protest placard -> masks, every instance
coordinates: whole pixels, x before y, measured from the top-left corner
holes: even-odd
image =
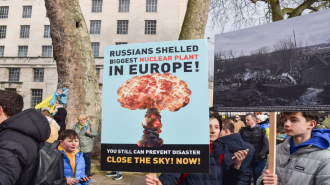
[[[101,159],[101,170],[108,171],[159,172],[186,173],[209,173],[209,145],[208,88],[207,45],[205,40],[191,40],[189,41],[175,41],[121,45],[105,47],[104,67],[102,101]]]
[[[330,111],[330,75],[329,71],[330,61],[330,24],[327,18],[330,14],[329,9],[321,12],[305,15],[259,26],[221,34],[215,36],[214,67],[214,89],[213,104],[217,111],[236,112],[240,112],[267,111],[271,112],[278,111]]]

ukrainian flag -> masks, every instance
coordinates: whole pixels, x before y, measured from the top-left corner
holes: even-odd
[[[59,97],[59,93],[58,95],[57,90],[54,92],[40,103],[34,107],[36,108],[34,109],[40,109],[45,107],[49,107],[50,109],[50,113],[52,113],[55,107],[56,98],[57,100]],[[62,88],[63,91],[65,91],[69,89]]]

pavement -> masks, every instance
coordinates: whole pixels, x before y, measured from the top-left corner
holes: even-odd
[[[91,184],[89,185],[145,185],[145,174],[147,173],[133,172],[123,172],[122,174],[123,178],[119,180],[113,180],[112,177],[106,177],[105,174],[109,172],[100,172],[93,175]]]

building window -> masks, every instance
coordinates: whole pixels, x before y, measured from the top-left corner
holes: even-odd
[[[149,21],[145,21],[145,34],[156,34],[156,21],[154,20],[147,20]]]
[[[42,57],[52,57],[52,46],[42,46]]]
[[[42,97],[43,91],[42,89],[32,89],[31,92],[31,107],[33,108],[42,101]]]
[[[50,25],[45,25],[44,28],[44,38],[50,38]]]
[[[46,18],[48,18],[47,9],[46,11]]]
[[[117,23],[117,34],[128,34],[128,20],[118,20]]]
[[[145,0],[147,1],[146,4],[146,12],[157,12],[157,0]]]
[[[1,7],[0,8],[0,18],[8,18],[9,6],[3,6]]]
[[[91,44],[93,53],[94,55],[94,57],[99,57],[99,49],[100,43],[98,42],[92,42]]]
[[[130,0],[119,0],[119,8],[118,12],[129,12],[129,10]]]
[[[0,38],[6,38],[6,28],[8,27],[4,26],[0,26]]]
[[[117,42],[114,44],[119,45],[123,45],[128,43],[126,42]]]
[[[96,68],[97,77],[99,80],[99,76],[100,70],[99,68]]]
[[[102,8],[103,0],[92,0],[92,12],[96,13],[101,12],[102,12]]]
[[[19,81],[20,72],[20,68],[9,68],[9,80],[7,80],[11,82],[15,82]]]
[[[30,26],[28,25],[24,26],[21,26],[20,34],[20,38],[29,38],[29,36]]]
[[[90,21],[90,34],[100,34],[101,26],[101,21],[99,20],[97,21]]]
[[[0,46],[0,57],[3,57],[4,55],[4,46]]]
[[[43,82],[44,76],[44,69],[34,69],[34,82]]]
[[[18,57],[27,57],[28,50],[28,46],[19,46],[18,49]]]
[[[16,92],[17,92],[16,89],[17,88],[5,88],[5,90]]]
[[[32,10],[32,6],[23,6],[23,13],[22,18],[31,18]]]

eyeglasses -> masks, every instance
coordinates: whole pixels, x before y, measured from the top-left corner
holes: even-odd
[[[236,117],[234,118],[238,118],[240,117]]]

